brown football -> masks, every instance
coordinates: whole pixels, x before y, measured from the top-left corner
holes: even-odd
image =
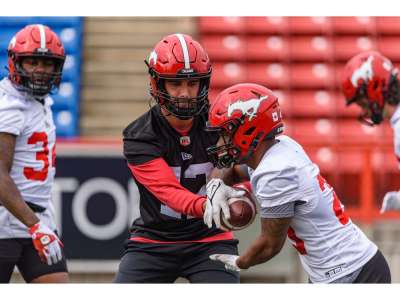
[[[230,219],[225,219],[222,213],[221,216],[221,225],[230,230],[236,231],[241,230],[249,226],[253,222],[257,212],[256,204],[255,204],[254,200],[246,196],[235,198],[231,198],[228,200],[230,211]]]

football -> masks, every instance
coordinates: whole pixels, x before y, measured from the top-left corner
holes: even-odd
[[[241,230],[251,225],[254,220],[257,213],[257,208],[253,198],[244,196],[237,198],[229,198],[228,202],[230,210],[230,219],[226,219],[221,213],[221,225],[230,230],[235,231]]]

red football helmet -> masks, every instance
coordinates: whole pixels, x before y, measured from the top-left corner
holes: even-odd
[[[177,33],[165,37],[159,42],[156,45],[150,54],[149,61],[145,61],[149,69],[150,79],[150,93],[157,103],[163,106],[173,115],[181,119],[188,119],[202,112],[203,110],[208,108],[208,94],[211,72],[212,72],[211,65],[208,55],[201,45],[190,36]],[[172,97],[167,92],[165,88],[165,80],[170,80],[193,79],[200,79],[200,87],[197,97],[191,98]]]
[[[376,51],[367,51],[359,54],[350,59],[346,65],[342,77],[342,90],[346,99],[347,106],[355,102],[362,107],[363,111],[362,115],[358,119],[370,125],[380,124],[383,119],[383,111],[385,103],[396,104],[399,102],[399,89],[397,75],[397,69],[395,69],[391,61]]]
[[[8,60],[9,78],[18,89],[29,93],[34,96],[43,96],[51,92],[53,89],[58,87],[61,81],[62,71],[65,59],[65,54],[63,44],[59,38],[49,27],[39,24],[35,24],[26,26],[15,35],[10,42],[8,48]],[[55,64],[55,70],[51,74],[47,74],[35,72],[29,73],[23,69],[21,63],[22,59],[27,57],[36,57],[53,59]]]
[[[247,83],[234,85],[222,91],[212,103],[209,113],[209,119],[207,130],[212,131],[218,131],[225,144],[209,147],[207,151],[211,158],[219,168],[230,167],[235,163],[243,163],[254,153],[261,141],[272,138],[283,131],[282,115],[277,97],[267,88],[257,84]]]

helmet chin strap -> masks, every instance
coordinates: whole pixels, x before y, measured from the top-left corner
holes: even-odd
[[[250,157],[252,157],[255,151],[255,150],[259,143],[261,138],[264,134],[263,132],[260,132],[253,140],[246,155],[239,159],[238,161],[239,163],[243,163],[247,161]]]
[[[383,117],[382,113],[378,108],[378,104],[374,102],[371,108],[371,121],[375,124],[379,124],[383,121]]]
[[[266,135],[264,135],[264,132],[260,132],[254,139],[249,148],[248,152],[245,156],[240,159],[239,159],[238,163],[244,163],[250,159],[252,156],[253,158],[257,147],[261,141],[264,141],[268,140],[276,136],[276,135],[279,131],[279,127],[275,130]],[[271,146],[280,141],[274,139],[274,142]],[[262,136],[264,136],[262,140],[261,140]],[[267,149],[267,151],[270,147],[270,146]]]
[[[179,116],[175,114],[174,114],[170,111],[169,111],[165,105],[166,104],[161,104],[163,105],[159,105],[163,108],[163,115],[166,117],[172,116],[180,120],[189,120],[195,116]]]
[[[173,115],[180,120],[189,120],[193,118],[195,116],[183,116]]]
[[[165,104],[161,105],[162,104],[159,104],[162,110],[162,115],[166,117],[173,116],[173,115],[165,106]]]
[[[371,119],[373,123],[378,125],[379,124],[383,121],[383,116],[380,114],[372,114]]]
[[[28,99],[36,100],[42,104],[44,104],[44,101],[45,99],[48,95],[48,93],[43,95],[34,95],[23,86],[19,85],[16,84],[12,82],[12,84],[16,90],[17,90],[21,93]]]

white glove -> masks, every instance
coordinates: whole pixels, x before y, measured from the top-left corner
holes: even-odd
[[[226,185],[222,180],[218,178],[214,178],[208,182],[207,187],[207,195],[206,206],[203,218],[204,223],[210,228],[212,227],[212,220],[216,225],[218,229],[228,230],[222,226],[221,227],[220,219],[221,209],[223,213],[225,218],[228,219],[230,218],[230,214],[228,202],[227,200],[234,197],[239,197],[244,196],[246,192],[243,190],[238,190]]]
[[[400,195],[398,191],[394,191],[390,192],[387,192],[384,197],[382,204],[382,206],[380,212],[381,214],[387,211],[394,210],[400,211]]]
[[[62,260],[62,249],[63,245],[55,233],[46,225],[41,221],[40,221],[28,229],[30,234],[31,234],[34,246],[38,253],[42,261],[47,263],[49,265],[55,264]]]
[[[211,260],[218,261],[219,261],[225,264],[225,267],[227,270],[236,271],[238,272],[242,270],[237,266],[236,262],[239,257],[240,256],[235,255],[223,254],[213,254],[209,256]]]

